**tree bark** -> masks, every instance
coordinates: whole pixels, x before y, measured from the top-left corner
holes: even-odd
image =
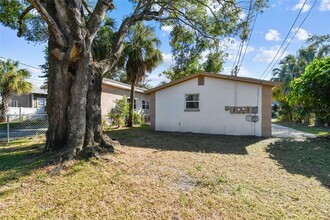
[[[102,75],[102,71],[94,68],[91,51],[92,43],[95,33],[90,31],[91,27],[86,25],[79,1],[69,1],[62,6],[57,5],[61,10],[50,4],[47,11],[56,23],[60,24],[61,39],[64,43],[64,45],[58,40],[58,36],[51,34],[49,40],[48,46],[49,52],[49,67],[48,90],[47,104],[46,109],[48,117],[49,126],[46,136],[46,151],[59,150],[63,152],[62,159],[65,160],[76,158],[82,156],[84,157],[97,156],[98,152],[105,149],[111,152],[114,150],[113,145],[117,143],[103,135],[101,109]],[[106,7],[102,5],[99,7]]]
[[[49,126],[47,131],[46,136],[47,137],[45,150],[56,150],[65,148],[67,144],[68,122],[68,117],[67,112],[70,101],[70,89],[73,78],[69,70],[69,66],[67,60],[65,63],[64,55],[65,51],[61,51],[57,46],[54,40],[51,36],[48,43],[49,53],[49,67],[48,86],[48,90],[46,110],[48,118],[48,122]]]
[[[108,151],[113,151],[113,145],[116,143],[103,136],[101,109],[102,75],[93,69],[92,64],[92,59],[90,51],[88,47],[83,49],[76,62],[70,63],[65,58],[57,55],[59,49],[54,45],[52,40],[50,40],[49,46],[50,54],[49,59],[50,67],[49,72],[48,93],[46,111],[48,116],[49,128],[46,135],[47,139],[46,144],[46,150],[63,150],[64,154],[64,159],[71,159],[80,156],[95,156],[97,151],[101,148],[107,148]]]
[[[129,111],[129,115],[128,120],[127,127],[131,127],[133,126],[134,118],[134,105],[135,89],[135,81],[133,80],[132,79],[131,84],[130,96]]]
[[[2,96],[2,100],[0,106],[0,122],[6,122],[6,116],[8,109],[9,94],[8,94],[5,92],[3,92]]]

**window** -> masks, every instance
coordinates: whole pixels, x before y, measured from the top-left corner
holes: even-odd
[[[142,100],[142,109],[149,109],[149,100]]]
[[[188,110],[199,110],[199,94],[186,94],[185,97],[185,109]]]
[[[133,108],[136,109],[136,99],[134,99]],[[127,102],[129,105],[130,101],[130,98],[127,98]]]
[[[10,107],[18,107],[18,100],[11,100],[11,102],[9,104]]]
[[[146,102],[146,109],[150,109],[149,108],[150,103],[148,99]]]
[[[37,98],[37,108],[44,108],[46,105],[46,98]]]

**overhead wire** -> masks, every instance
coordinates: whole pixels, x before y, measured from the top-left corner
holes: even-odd
[[[44,69],[40,68],[27,64],[23,63],[19,61],[18,60],[18,64],[24,66],[35,69],[39,70],[43,70]],[[45,82],[45,81],[44,79],[34,78],[30,78],[27,80],[34,81]],[[5,61],[11,60],[13,60],[2,56],[0,56],[0,59],[7,60]]]
[[[289,36],[292,31],[293,28],[301,14],[305,5],[307,2],[307,0],[305,0],[299,12],[290,28],[286,36],[281,45],[278,49],[275,55],[272,59],[271,61],[265,70],[261,75],[259,78],[260,80],[268,70],[273,63],[275,59],[281,50]]]
[[[242,61],[241,62],[242,53],[244,45],[244,41],[246,40],[241,40],[236,57],[235,58],[231,72],[231,75],[237,76],[237,75],[239,71],[239,66]],[[253,0],[250,0],[249,8],[247,17],[247,21],[249,21],[251,14],[252,8],[252,4]],[[247,22],[246,24],[246,29],[247,27]],[[251,33],[250,31],[250,35],[251,37]],[[245,51],[246,53],[246,48]],[[243,57],[245,56],[244,54]],[[249,38],[250,40],[250,37]]]
[[[23,63],[19,61],[18,62],[19,64],[24,66],[39,70],[44,70],[41,68],[37,67],[27,64]],[[7,61],[9,60],[13,60],[11,59],[0,56],[0,59],[3,59]]]
[[[316,4],[317,0],[314,0],[314,2],[310,9],[304,18],[301,23],[295,31],[294,34],[288,42],[288,43],[282,52],[278,57],[276,61],[268,71],[266,75],[262,78],[265,79],[271,71],[276,66],[287,49],[292,42],[294,38],[306,20],[310,14],[312,10]]]
[[[258,15],[259,11],[257,11],[256,14],[253,24],[253,26],[252,26],[248,40],[246,44],[245,50],[242,57],[240,64],[239,63],[237,73],[239,73],[241,67],[244,60],[245,56],[247,52],[247,51],[251,38],[255,25]]]
[[[262,82],[262,80],[270,73],[268,72],[263,78],[263,76],[267,71],[277,56],[280,50],[283,46],[292,30],[294,25],[298,19],[307,1],[308,0],[305,0],[305,1],[298,14],[286,37],[281,46],[278,50],[276,54],[273,58],[271,63],[268,66],[261,76],[259,77],[260,81],[257,91],[257,108],[259,105],[259,101],[260,89]],[[295,32],[293,36],[289,42],[288,43],[288,44],[282,52],[280,58],[284,53],[285,51],[291,43],[291,42],[297,33],[298,31],[306,20],[316,3],[317,0],[314,0],[314,2],[312,6],[309,10],[309,11]],[[277,63],[278,61],[280,59],[277,59]],[[274,65],[273,66],[274,68]]]

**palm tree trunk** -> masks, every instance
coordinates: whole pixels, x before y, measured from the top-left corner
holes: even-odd
[[[6,116],[8,109],[9,93],[3,92],[2,97],[2,101],[0,107],[0,122],[5,122],[6,120]]]
[[[134,117],[133,119],[134,115],[134,104],[135,88],[135,80],[132,80],[131,83],[130,99],[129,112],[129,116],[128,120],[127,127],[132,127],[133,125]]]

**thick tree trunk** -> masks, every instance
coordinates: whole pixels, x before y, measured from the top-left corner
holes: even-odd
[[[133,79],[131,82],[130,98],[129,109],[129,115],[128,120],[127,127],[131,127],[133,126],[134,118],[134,105],[135,89],[135,83]]]
[[[69,67],[68,62],[64,62],[64,55],[65,51],[62,51],[57,48],[52,38],[50,38],[48,46],[49,50],[49,65],[48,88],[48,92],[46,110],[48,118],[48,122],[49,126],[46,135],[47,138],[45,150],[52,150],[63,149],[67,145],[68,123],[68,117],[67,112],[70,101],[70,89],[73,78],[71,73],[69,71]]]
[[[113,146],[114,142],[104,137],[103,133],[101,111],[100,102],[101,104],[102,75],[92,68],[92,59],[90,51],[90,47],[84,47],[74,63],[68,61],[65,56],[61,56],[60,50],[50,39],[49,48],[49,64],[50,64],[48,85],[47,110],[49,126],[47,133],[46,150],[62,150],[64,154],[63,159],[71,159],[80,156],[95,156],[103,147],[109,151],[113,151]],[[68,52],[62,49],[64,55]]]
[[[47,13],[42,11],[42,6],[34,2],[34,7],[39,8],[38,12],[44,15],[42,17],[48,21],[50,35],[48,46],[49,54],[48,93],[46,110],[48,117],[49,127],[46,136],[47,137],[45,150],[61,150],[63,153],[63,159],[71,159],[80,156],[96,156],[97,152],[105,148],[109,151],[113,151],[113,146],[114,142],[106,138],[103,134],[100,102],[101,98],[102,73],[93,67],[93,63],[91,49],[93,39],[108,9],[113,7],[112,1],[99,1],[95,8],[96,12],[88,21],[83,11],[82,1],[46,1],[46,7]]]

